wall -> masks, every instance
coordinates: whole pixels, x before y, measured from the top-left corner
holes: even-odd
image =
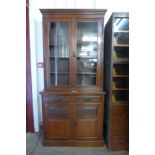
[[[121,12],[125,11],[125,12],[129,11],[128,8],[129,1],[119,0],[68,0],[30,0],[30,4],[29,8],[30,12],[30,40],[31,58],[31,62],[32,82],[32,86],[33,104],[34,118],[34,122],[35,132],[39,131],[39,122],[42,122],[42,116],[41,97],[39,93],[39,92],[43,90],[44,86],[43,68],[37,68],[37,62],[43,62],[43,52],[42,23],[42,18],[41,14],[39,10],[41,8],[81,8],[108,9],[106,14],[105,17],[105,25],[108,20],[112,12]]]

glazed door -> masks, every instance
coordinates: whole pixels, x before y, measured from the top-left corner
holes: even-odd
[[[46,60],[45,58],[46,85],[48,88],[51,87],[57,87],[70,86],[71,84],[71,80],[70,76],[71,68],[70,69],[71,63],[71,37],[71,20],[65,20],[61,19],[57,20],[53,19],[52,21],[51,19],[46,22],[44,27],[45,27],[44,31],[46,48],[45,54]],[[47,38],[47,42],[46,40]]]
[[[102,63],[101,62],[102,58],[101,51],[101,41],[102,43],[101,37],[102,39],[101,21],[99,20],[79,20],[75,21],[75,34],[76,38],[75,43],[75,47],[76,67],[75,68],[76,72],[75,85],[80,86],[100,86],[101,82],[101,67]]]

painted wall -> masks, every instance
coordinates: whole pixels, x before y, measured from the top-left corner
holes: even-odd
[[[68,8],[75,8],[81,9],[79,8],[92,9],[108,9],[107,12],[105,16],[105,25],[108,20],[112,12],[119,12],[123,11],[128,12],[129,1],[119,0],[69,0],[30,0],[30,7],[29,5],[30,14],[29,12],[30,18],[30,40],[31,58],[31,62],[32,82],[32,88],[33,102],[34,120],[35,132],[39,131],[39,122],[42,122],[42,114],[41,97],[39,93],[41,91],[44,89],[44,85],[43,68],[37,68],[37,63],[39,62],[43,62],[43,48],[42,27],[42,18],[41,14],[39,10],[41,8],[63,8],[61,9]]]

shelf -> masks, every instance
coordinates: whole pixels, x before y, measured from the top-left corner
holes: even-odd
[[[78,56],[77,59],[97,59],[97,57],[91,57],[87,56],[89,57],[85,56],[87,57],[82,57]]]
[[[112,88],[112,90],[115,90],[113,91],[118,90],[129,90],[129,88]]]
[[[128,105],[129,103],[129,101],[112,101],[112,104],[117,105]]]
[[[97,41],[87,41],[77,40],[77,44],[89,43],[93,43],[92,42],[97,44],[99,42]]]
[[[113,60],[113,64],[128,64],[129,63],[129,59],[124,59],[126,60],[122,59],[115,60],[117,59]]]
[[[50,56],[51,59],[69,59],[69,57],[56,57]]]
[[[129,48],[127,47],[120,47],[116,46],[118,47],[114,47],[112,54],[113,60],[117,59],[115,60],[125,59],[123,60],[129,59]]]
[[[113,91],[112,98],[112,102],[119,102],[117,101],[122,102],[127,102],[129,99],[129,89],[125,90],[126,89],[122,90],[113,90],[112,93]]]
[[[119,77],[117,78],[122,77],[129,77],[129,75],[112,75],[112,77]]]
[[[129,44],[115,44],[112,46],[119,47],[129,47]]]
[[[65,47],[63,46],[69,46],[69,42],[68,44],[55,44],[49,43],[49,47],[63,47],[61,46]]]
[[[50,74],[69,74],[69,72],[50,72]]]
[[[122,63],[115,63],[117,64],[113,63],[113,66],[112,71],[113,75],[129,75],[129,63],[124,63],[120,62]]]
[[[96,73],[88,72],[77,72],[77,74],[87,74],[96,75]]]
[[[114,31],[114,33],[129,33],[129,31],[127,30],[117,30],[119,31]]]
[[[112,102],[130,102],[126,100],[123,101],[114,99],[116,98],[112,96]]]

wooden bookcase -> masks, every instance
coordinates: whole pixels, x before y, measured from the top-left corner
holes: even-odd
[[[105,92],[103,90],[103,52],[104,20],[104,16],[107,10],[81,9],[40,9],[43,16],[43,34],[44,70],[45,88],[41,93],[42,97],[43,117],[43,144],[51,146],[103,146],[103,126],[104,96]]]
[[[104,90],[108,93],[105,97],[105,101],[104,122],[104,135],[105,141],[110,151],[111,150],[128,150],[129,144],[129,15],[130,14],[121,12],[119,13],[113,13],[110,18],[105,27],[105,39],[104,48],[105,52],[104,57],[104,81],[105,85],[104,86]]]

